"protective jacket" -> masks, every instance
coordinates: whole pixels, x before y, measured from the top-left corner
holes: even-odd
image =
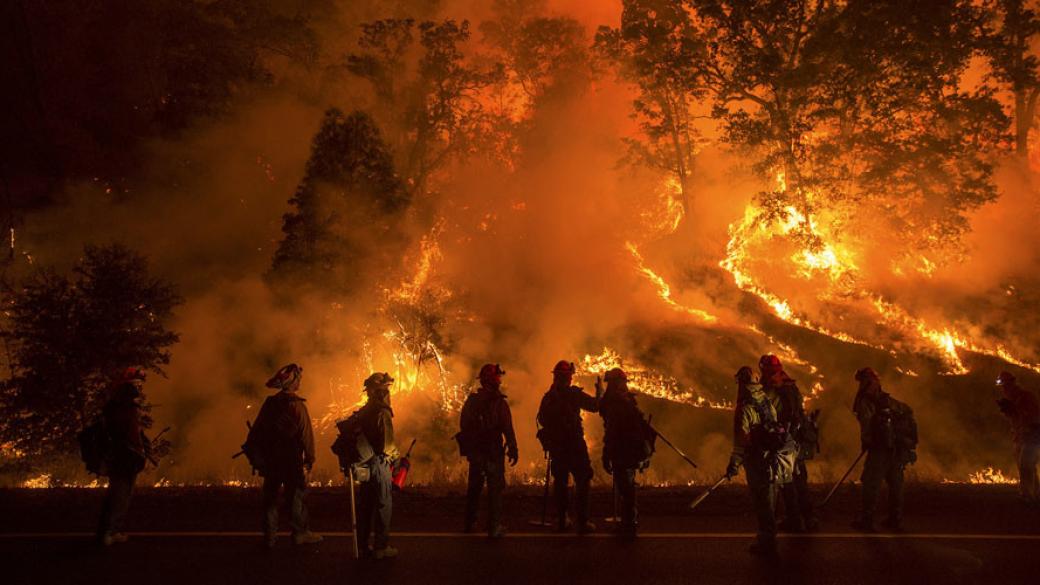
[[[144,467],[147,456],[148,444],[144,434],[144,428],[142,419],[143,413],[137,401],[138,392],[131,384],[117,388],[112,399],[107,402],[103,408],[102,415],[111,446],[111,473],[117,475],[135,474],[141,471]]]
[[[396,459],[399,454],[394,438],[393,415],[391,407],[382,400],[372,396],[360,411],[362,431],[376,455],[381,455],[391,460]]]
[[[860,424],[862,448],[867,451],[874,450],[893,449],[906,452],[913,451],[916,447],[918,440],[917,427],[912,410],[908,405],[893,398],[881,390],[879,384],[873,392],[860,391],[855,401],[853,410]]]
[[[305,399],[290,391],[284,390],[266,398],[247,437],[246,443],[253,446],[262,454],[266,469],[259,470],[265,475],[277,475],[294,474],[302,467],[311,467],[315,460],[315,450],[312,424],[305,403]]]
[[[1040,406],[1035,395],[1031,392],[1016,385],[1006,388],[1005,393],[1005,402],[1001,402],[1002,410],[1010,423],[1014,442],[1019,445],[1029,442],[1035,442],[1040,441]]]
[[[512,458],[518,453],[516,437],[513,426],[510,408],[505,396],[499,390],[481,387],[478,391],[469,395],[463,406],[460,417],[460,429],[459,442],[464,455],[471,459],[500,459],[508,452]]]
[[[585,394],[579,386],[563,386],[554,384],[542,398],[536,420],[543,428],[543,437],[547,440],[550,450],[567,447],[576,443],[584,444],[584,432],[580,411],[598,412],[599,408],[599,401],[596,397]]]
[[[775,391],[765,389],[756,385],[749,385],[747,397],[736,407],[734,419],[734,430],[733,449],[731,460],[736,466],[743,465],[749,468],[749,474],[756,470],[766,471],[770,481],[781,483],[790,483],[798,447],[785,426],[779,422],[783,404],[781,397]]]
[[[775,392],[779,400],[777,412],[778,422],[785,427],[799,444],[799,459],[812,459],[816,452],[818,440],[818,434],[814,421],[807,416],[804,407],[804,400],[796,382],[781,371],[772,378],[763,381],[764,388]]]
[[[604,422],[604,439],[603,458],[612,462],[613,466],[618,468],[641,467],[648,461],[652,453],[655,434],[639,407],[632,393],[624,390],[608,387],[599,404],[599,410]]]

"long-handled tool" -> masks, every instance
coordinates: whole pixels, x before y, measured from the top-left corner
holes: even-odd
[[[355,485],[354,472],[352,468],[348,468],[347,475],[349,480],[350,498],[351,524],[352,532],[353,550],[354,558],[356,559],[360,558],[357,527],[357,523],[355,497]]]
[[[548,527],[552,525],[547,518],[549,495],[549,487],[551,476],[551,454],[547,451],[545,452],[546,470],[543,494],[543,503],[541,520],[532,520],[528,523],[533,526]]]
[[[825,507],[840,486],[847,478],[855,468],[859,462],[864,456],[867,450],[863,450],[841,478],[832,488],[818,507],[821,508]]]
[[[672,449],[682,458],[693,467],[696,468],[698,467],[696,463],[691,459],[681,450],[677,447],[656,429],[653,429],[653,432],[667,445]]]
[[[244,450],[240,450],[231,456],[232,459],[236,459],[240,456],[244,455],[245,454]],[[252,431],[252,423],[248,420],[246,420],[245,422],[248,431]]]
[[[714,491],[722,484],[732,478],[728,475],[724,475],[719,479],[710,487],[696,498],[689,506],[691,510],[696,508],[698,506]]]

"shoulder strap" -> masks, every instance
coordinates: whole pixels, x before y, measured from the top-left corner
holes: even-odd
[[[760,400],[750,400],[752,406],[758,414],[762,423],[776,424],[776,418],[773,411],[770,407],[768,397]]]

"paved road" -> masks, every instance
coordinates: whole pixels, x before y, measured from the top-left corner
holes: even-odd
[[[636,584],[679,583],[789,583],[810,584],[907,583],[921,584],[997,583],[1037,583],[1039,539],[1034,537],[918,536],[863,538],[842,534],[782,539],[778,561],[761,561],[746,555],[747,535],[736,533],[647,535],[632,544],[609,538],[548,537],[543,535],[516,535],[494,543],[480,537],[411,533],[394,537],[403,556],[392,561],[356,561],[351,558],[349,535],[333,535],[315,547],[291,547],[286,540],[273,553],[258,549],[255,535],[151,534],[137,535],[124,546],[103,552],[90,545],[89,537],[0,538],[0,550],[6,558],[3,581],[12,585],[91,584],[239,584],[289,583],[486,584],[613,583]]]
[[[315,527],[325,533],[328,540],[314,547],[291,547],[285,537],[274,552],[258,548],[255,492],[238,490],[145,490],[136,501],[130,517],[131,543],[104,551],[93,545],[89,533],[100,492],[0,490],[0,583],[15,585],[130,583],[137,585],[304,583],[500,584],[585,583],[609,584],[702,583],[820,583],[1004,584],[1040,583],[1040,511],[1020,507],[1008,487],[915,486],[908,492],[910,534],[861,536],[846,529],[856,491],[841,495],[825,520],[823,534],[783,536],[777,561],[757,560],[746,553],[754,523],[746,509],[746,492],[733,485],[692,514],[682,511],[694,490],[648,492],[643,496],[644,532],[637,542],[623,542],[601,533],[588,537],[547,534],[525,524],[541,510],[536,491],[515,490],[507,502],[515,532],[500,542],[450,532],[462,507],[457,493],[415,490],[399,498],[394,542],[403,552],[399,559],[377,563],[352,560],[350,535],[343,523],[343,494],[336,490],[313,493],[311,500]],[[609,492],[599,492],[594,502],[595,516],[609,512]]]

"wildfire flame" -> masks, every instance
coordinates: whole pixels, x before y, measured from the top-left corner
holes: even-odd
[[[601,375],[614,367],[623,368],[628,377],[628,385],[631,390],[653,397],[700,407],[716,409],[733,409],[733,403],[726,401],[712,401],[699,394],[692,388],[684,388],[676,379],[653,371],[631,360],[623,360],[619,353],[606,346],[599,355],[586,354],[577,365],[579,375]]]
[[[1004,475],[1002,471],[994,468],[990,466],[969,474],[967,481],[963,481],[943,479],[941,483],[952,484],[950,483],[985,484],[1018,484],[1017,480],[1011,477]]]
[[[791,302],[759,284],[754,277],[750,266],[753,250],[766,250],[770,242],[780,241],[799,244],[799,249],[787,258],[792,268],[789,274],[824,285],[823,297],[840,299],[846,307],[861,307],[864,312],[873,310],[878,324],[891,328],[902,337],[918,340],[923,346],[933,348],[945,367],[941,374],[962,375],[969,372],[958,353],[962,350],[996,357],[1009,363],[1040,372],[1040,364],[1030,363],[1014,355],[1002,344],[990,344],[974,340],[952,325],[934,326],[881,296],[860,286],[860,277],[855,255],[831,229],[832,222],[819,221],[814,215],[791,206],[786,206],[780,219],[771,220],[762,208],[753,203],[746,206],[743,219],[730,225],[726,256],[718,265],[730,273],[738,287],[757,296],[767,304],[778,318],[790,324],[828,336],[840,341],[892,352],[885,344],[865,341],[845,331],[838,331],[815,322],[793,308]],[[936,270],[936,263],[921,255],[916,271],[929,276]],[[783,193],[787,188],[784,174],[780,171],[776,176],[777,189]],[[903,274],[901,266],[897,262],[892,268],[894,273]]]
[[[636,262],[637,269],[644,276],[657,288],[658,296],[671,308],[677,311],[694,317],[706,323],[714,323],[718,321],[717,317],[703,310],[685,306],[677,302],[672,298],[671,287],[662,277],[646,265],[645,261],[635,244],[626,241],[626,248],[631,254]]]

